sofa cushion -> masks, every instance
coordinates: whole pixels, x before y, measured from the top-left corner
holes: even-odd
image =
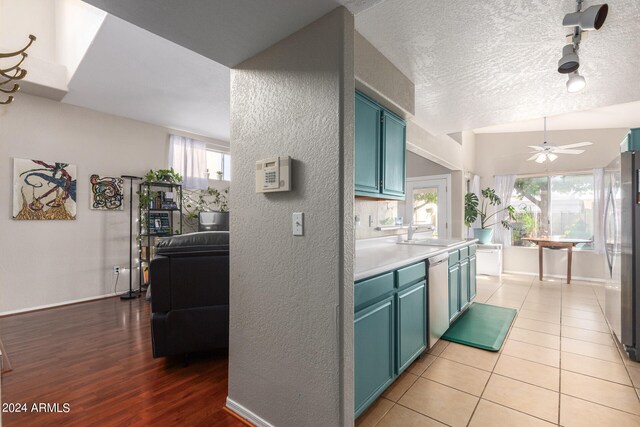
[[[227,252],[229,251],[229,231],[211,231],[209,232],[199,232],[187,234],[168,237],[161,239],[157,245],[156,254],[164,256],[180,255],[205,254]]]

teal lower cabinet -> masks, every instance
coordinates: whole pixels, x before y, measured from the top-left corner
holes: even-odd
[[[355,416],[358,416],[383,393],[386,388],[427,348],[427,296],[426,265],[424,261],[403,268],[357,282],[355,286],[354,349]]]
[[[476,257],[475,253],[476,245],[474,244],[449,252],[449,308],[450,322],[452,322],[465,310],[474,299],[477,293],[476,282]]]
[[[469,257],[469,296],[470,300],[475,299],[477,291],[476,274],[476,256],[474,255]]]
[[[456,318],[460,311],[459,299],[460,277],[460,273],[459,262],[456,262],[452,265],[450,260],[449,269],[449,277],[448,281],[449,289],[449,311],[450,323]]]
[[[373,402],[395,379],[395,319],[394,300],[395,296],[390,297],[356,313],[354,320],[354,351],[355,395],[355,415],[357,416]]]
[[[460,260],[460,311],[464,311],[468,306],[470,301],[469,282],[469,258],[465,258]]]
[[[402,372],[426,349],[427,343],[427,324],[425,315],[427,311],[426,288],[426,280],[421,282],[403,291],[399,292],[397,297],[398,339],[398,373]]]

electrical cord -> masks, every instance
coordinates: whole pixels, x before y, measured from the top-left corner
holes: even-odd
[[[117,294],[117,286],[120,274],[119,270],[116,274],[116,280],[114,286],[114,294],[118,295]]]

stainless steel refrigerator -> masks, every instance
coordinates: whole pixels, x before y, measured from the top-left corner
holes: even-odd
[[[616,337],[624,346],[631,359],[639,361],[640,355],[640,205],[639,191],[640,171],[640,152],[626,151],[605,169],[605,213],[604,226],[605,258],[609,279],[606,285],[605,300],[605,315]]]

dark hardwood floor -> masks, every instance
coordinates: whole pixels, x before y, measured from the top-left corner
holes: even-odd
[[[14,370],[2,375],[2,403],[27,403],[30,410],[32,403],[69,403],[69,413],[3,413],[3,426],[98,425],[242,426],[243,424],[223,410],[227,391],[227,353],[222,353],[196,356],[185,366],[182,359],[153,359],[151,353],[149,305],[143,298],[122,302],[118,297],[36,312],[0,318],[0,333]]]

